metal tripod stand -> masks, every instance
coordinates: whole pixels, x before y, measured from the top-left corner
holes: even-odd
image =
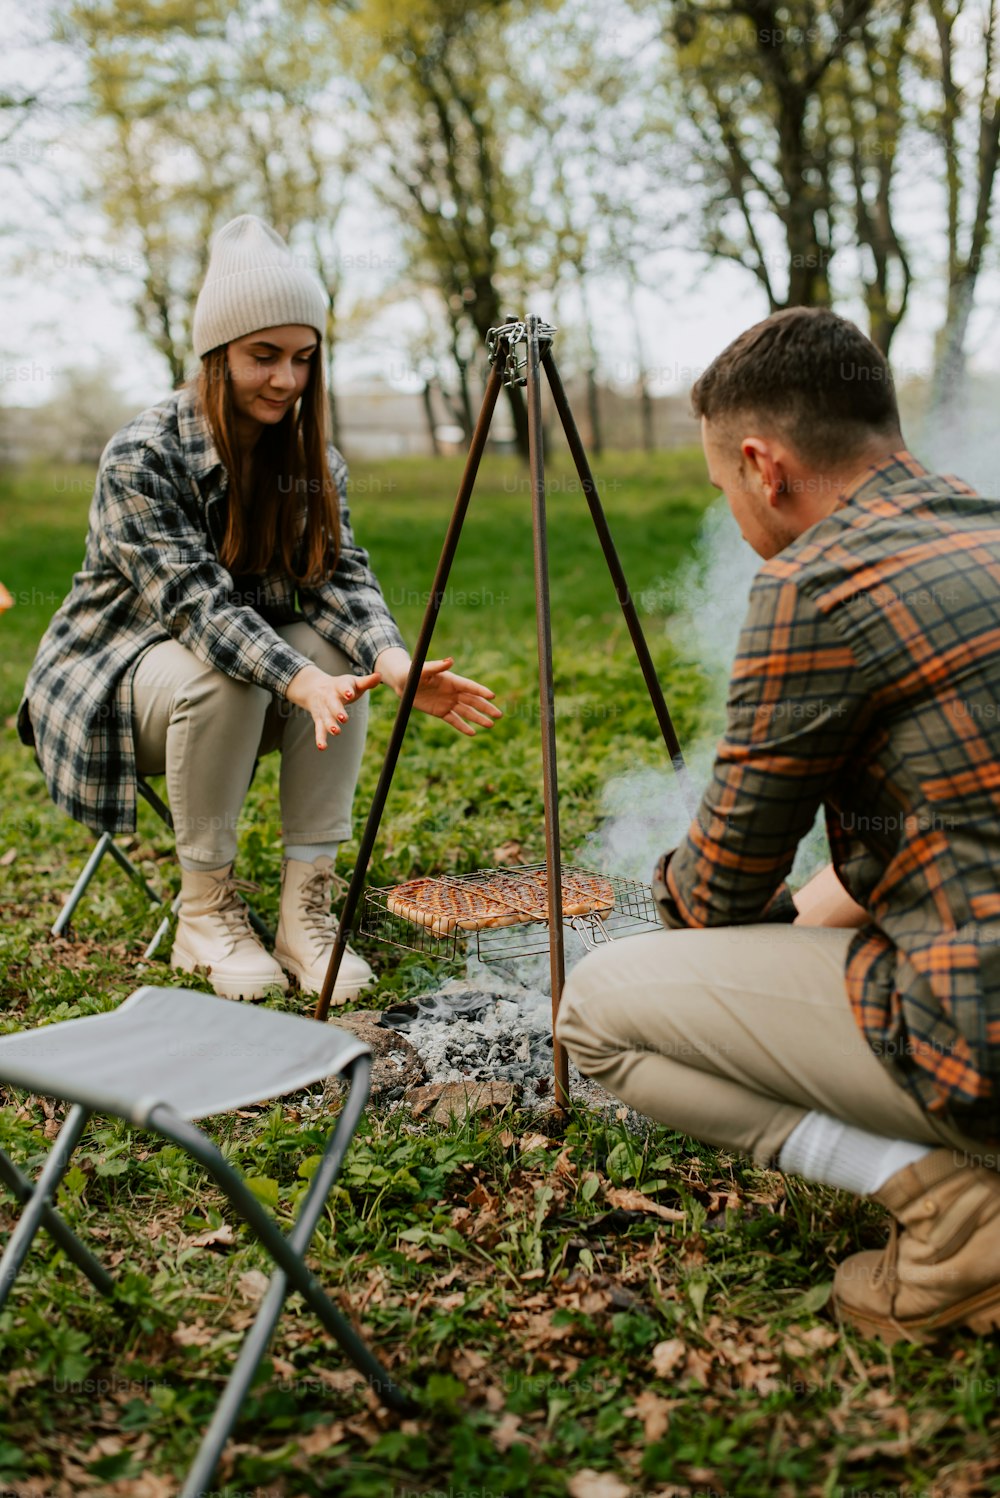
[[[341,914],[337,936],[315,1012],[315,1019],[326,1020],[332,992],[360,901],[373,848],[471,497],[499,393],[505,384],[525,385],[528,406],[529,472],[532,509],[543,772],[543,789],[556,1107],[563,1111],[568,1103],[568,1059],[554,1032],[565,977],[554,694],[543,444],[541,418],[541,370],[545,372],[668,753],[693,811],[693,798],[679,744],[568,400],[552,355],[553,328],[532,315],[491,330],[487,342],[490,374],[435,578]],[[515,351],[525,343],[525,357],[519,360]]]

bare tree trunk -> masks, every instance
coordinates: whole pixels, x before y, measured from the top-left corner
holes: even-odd
[[[432,401],[432,395],[430,383],[425,379],[422,386],[421,395],[427,427],[428,436],[431,446],[432,453],[435,457],[440,456],[440,445],[438,441]]]
[[[653,451],[656,447],[652,396],[649,389],[648,372],[645,363],[641,326],[636,299],[637,283],[634,266],[629,263],[627,271],[629,304],[634,333],[637,365],[637,390],[639,398],[643,447],[647,451]]]
[[[600,415],[599,394],[597,375],[597,366],[598,360],[593,321],[581,271],[580,288],[588,355],[586,371],[586,389],[588,418],[590,429],[590,450],[596,456],[603,454],[603,439]]]
[[[589,361],[586,372],[587,407],[590,432],[590,450],[593,455],[599,457],[604,451],[599,402],[599,390],[594,363]]]
[[[331,376],[327,389],[327,399],[329,418],[330,441],[339,448],[341,444],[341,426],[339,412],[339,403]]]
[[[962,188],[959,138],[962,92],[954,77],[952,30],[962,7],[952,14],[940,0],[929,0],[939,37],[942,107],[939,127],[945,158],[948,211],[948,292],[945,321],[938,337],[931,397],[931,418],[943,426],[962,410],[966,370],[966,339],[987,240],[1000,152],[1000,109],[993,85],[997,19],[997,0],[991,0],[984,37],[983,81],[978,102],[978,141],[974,171],[976,186],[975,211],[965,254],[960,249]]]

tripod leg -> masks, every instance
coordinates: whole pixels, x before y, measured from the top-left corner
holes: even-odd
[[[437,618],[439,613],[490,427],[493,413],[502,385],[507,345],[502,343],[490,373],[454,508],[435,576],[432,591],[414,650],[409,676],[397,711],[389,743],[342,910],[335,944],[314,1013],[316,1020],[327,1020],[331,997],[363,888],[371,856]]]
[[[549,581],[543,445],[540,392],[540,345],[536,315],[527,317],[527,395],[529,438],[529,470],[532,506],[543,774],[552,1010],[553,1050],[556,1107],[564,1111],[568,1104],[568,1056],[554,1033],[565,977],[561,875],[561,863]]]
[[[697,809],[697,799],[686,768],[679,743],[617,551],[614,544],[592,472],[550,349],[545,353],[542,362],[590,510],[665,744],[680,782],[682,793],[692,816]]]

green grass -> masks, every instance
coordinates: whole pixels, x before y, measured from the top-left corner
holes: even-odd
[[[583,1496],[585,1471],[616,1474],[631,1493],[819,1495],[999,1493],[996,1346],[958,1335],[941,1354],[907,1347],[887,1354],[830,1324],[822,1310],[834,1263],[846,1252],[881,1241],[879,1214],[844,1195],[790,1182],[654,1126],[638,1139],[618,1120],[575,1108],[560,1138],[546,1118],[519,1112],[442,1127],[399,1111],[369,1110],[311,1254],[317,1273],[360,1312],[361,1325],[403,1383],[419,1392],[427,1414],[402,1424],[372,1403],[298,1301],[290,1303],[219,1480],[219,1492],[378,1498],[409,1493]],[[93,1127],[61,1192],[61,1207],[122,1278],[118,1305],[105,1305],[41,1238],[0,1326],[0,1365],[9,1393],[0,1417],[0,1492],[165,1494],[186,1463],[227,1371],[261,1255],[237,1226],[232,1248],[198,1247],[190,1241],[220,1223],[220,1198],[176,1151],[109,1121]],[[104,1010],[145,980],[170,982],[166,966],[136,971],[152,915],[140,895],[109,867],[100,874],[70,941],[54,942],[48,929],[92,839],[55,809],[9,722],[36,642],[81,557],[91,474],[43,469],[0,481],[0,575],[18,602],[1,620],[0,847],[0,983],[4,1030]],[[471,743],[422,716],[412,721],[371,874],[375,882],[493,862],[495,848],[512,839],[543,854],[529,499],[518,465],[493,459],[483,468],[434,649],[495,688],[507,717]],[[580,492],[558,462],[551,470],[550,538],[564,845],[569,854],[594,827],[601,788],[612,775],[665,757]],[[710,495],[699,454],[609,455],[603,462],[606,507],[683,743],[691,739],[703,710],[704,686],[693,664],[676,661],[666,640],[662,582],[689,553]],[[354,519],[406,634],[414,637],[449,513],[460,465],[447,461],[354,467]],[[219,1121],[213,1131],[287,1223],[329,1120],[291,1100]],[[265,760],[246,803],[238,870],[263,886],[256,904],[274,918],[279,857],[275,763]],[[0,1116],[0,1145],[37,1170],[60,1112],[38,1098],[13,1098]],[[169,838],[145,807],[130,851],[160,888],[176,887]],[[371,948],[383,977],[368,1005],[384,1006],[433,979],[422,961]],[[606,1191],[633,1186],[688,1215],[680,1224],[609,1209]],[[391,724],[391,702],[376,702],[357,808],[366,810]],[[0,1228],[15,1214],[0,1202]]]

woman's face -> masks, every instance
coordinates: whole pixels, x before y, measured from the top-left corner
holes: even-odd
[[[256,331],[228,344],[227,353],[233,403],[238,415],[261,425],[277,424],[304,392],[310,376],[312,356],[317,348],[318,338],[315,329],[302,325],[284,325]]]

